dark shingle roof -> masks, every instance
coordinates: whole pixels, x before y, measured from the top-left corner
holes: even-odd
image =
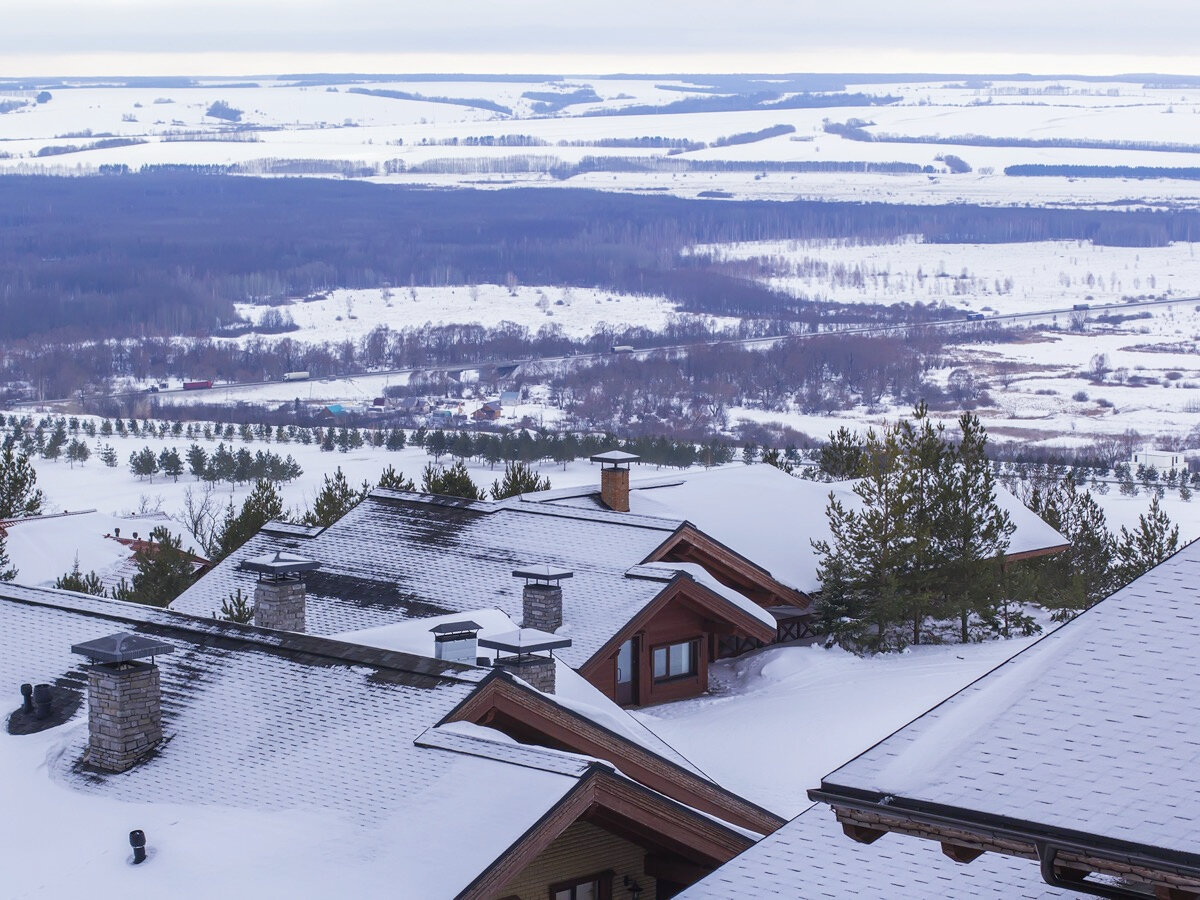
[[[1080,896],[1047,886],[1041,879],[1037,862],[987,853],[969,864],[959,864],[944,856],[936,842],[893,833],[868,846],[847,839],[829,807],[818,804],[678,896],[683,900],[725,900],[746,895],[749,889],[757,898],[803,898],[807,900],[896,900],[900,898],[938,898],[942,900],[1047,900]]]
[[[203,616],[220,609],[221,601],[239,586],[247,594],[254,589],[254,575],[241,567],[244,559],[283,549],[321,562],[321,569],[306,578],[308,596],[307,625],[310,632],[332,635],[406,620],[497,607],[518,623],[522,619],[522,583],[512,572],[529,564],[570,570],[574,577],[563,585],[564,626],[558,632],[572,638],[573,645],[558,654],[578,668],[655,597],[674,573],[662,572],[657,579],[628,577],[627,570],[641,562],[676,529],[678,522],[610,512],[564,509],[542,504],[474,502],[419,494],[377,490],[334,525],[311,537],[270,525],[176,600],[171,608]]]

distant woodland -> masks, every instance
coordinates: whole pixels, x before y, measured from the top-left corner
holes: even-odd
[[[1200,235],[1200,214],[1190,212],[1085,210],[710,200],[573,190],[517,189],[486,191],[416,189],[322,179],[253,179],[166,170],[150,174],[74,178],[0,177],[0,340],[8,342],[178,335],[213,335],[236,321],[234,302],[272,303],[333,288],[492,283],[597,286],[615,291],[662,293],[688,311],[814,322],[821,314],[811,305],[723,271],[709,260],[680,252],[693,243],[828,237],[879,243],[918,233],[931,242],[1004,242],[1073,239],[1132,246],[1156,246]]]

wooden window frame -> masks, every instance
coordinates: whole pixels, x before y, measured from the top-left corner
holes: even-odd
[[[651,679],[654,684],[667,684],[697,677],[699,673],[699,654],[701,637],[693,637],[683,640],[677,640],[650,647],[650,663]],[[690,672],[677,674],[670,674],[670,648],[684,644],[689,645],[690,649],[689,659],[690,663]],[[662,677],[655,675],[655,666],[654,655],[659,650],[667,650],[667,675]]]
[[[548,888],[548,900],[556,900],[557,893],[566,890],[571,890],[583,884],[593,882],[597,884],[596,900],[612,900],[612,892],[614,876],[614,871],[610,869],[551,884]]]

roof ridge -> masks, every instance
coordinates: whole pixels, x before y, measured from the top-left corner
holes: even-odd
[[[129,624],[176,631],[205,638],[222,637],[259,645],[268,650],[301,653],[341,661],[350,665],[364,665],[472,684],[479,683],[488,673],[475,667],[433,659],[393,650],[386,650],[304,633],[278,631],[161,608],[56,589],[9,584],[0,585],[0,602],[13,602],[46,607]]]
[[[552,773],[578,777],[597,764],[616,771],[610,763],[590,756],[533,745],[490,738],[474,734],[467,734],[452,728],[457,722],[429,727],[413,741],[416,746],[443,750]],[[519,755],[521,759],[513,758]]]

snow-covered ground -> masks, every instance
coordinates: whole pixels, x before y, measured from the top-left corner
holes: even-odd
[[[772,241],[696,247],[693,252],[726,261],[756,259],[773,272],[764,282],[794,295],[846,303],[943,303],[990,314],[1021,313],[1068,307],[1076,303],[1114,303],[1128,297],[1163,296],[1200,297],[1200,260],[1195,243],[1178,242],[1164,247],[1138,248],[1104,246],[1085,241],[1061,241],[991,244],[936,244],[913,240],[882,244],[863,244],[829,241]]]
[[[986,146],[932,143],[921,138],[973,135],[1000,142],[1015,138],[1194,144],[1200,93],[1195,87],[1157,88],[1134,82],[996,82],[974,85],[927,82],[849,86],[846,90],[901,98],[885,106],[628,114],[587,116],[598,111],[620,113],[635,104],[664,104],[705,95],[678,80],[569,78],[562,82],[380,81],[325,86],[259,78],[252,87],[215,79],[192,87],[79,86],[54,90],[52,100],[0,114],[0,171],[77,174],[116,164],[248,164],[255,171],[268,159],[336,160],[376,169],[375,179],[397,184],[578,186],[627,191],[654,189],[691,197],[704,190],[726,191],[737,197],[792,199],[796,197],[907,202],[975,202],[997,204],[1179,203],[1200,206],[1200,183],[1193,181],[1004,176],[1003,168],[1017,163],[1192,167],[1200,155],[1171,149]],[[535,155],[573,163],[586,155],[665,156],[668,149],[604,147],[604,139],[656,136],[706,142],[777,125],[791,125],[795,132],[759,141],[682,152],[677,158],[701,161],[900,162],[934,167],[940,174],[895,175],[854,173],[591,173],[561,182],[544,173],[435,175],[385,170],[385,163],[398,161],[408,168],[432,159],[495,159]],[[591,86],[600,101],[573,104],[552,115],[539,114],[524,93],[569,91]],[[904,136],[912,142],[854,141],[824,131],[824,121],[843,122],[864,121],[870,134]],[[198,140],[229,126],[206,112],[218,100],[243,111],[239,140]],[[86,145],[104,135],[135,139],[144,143],[56,155],[38,155],[45,148]],[[544,146],[467,146],[469,138],[528,135]],[[351,93],[354,87],[468,101],[456,104]],[[954,153],[974,167],[971,173],[948,175],[938,157]],[[509,108],[511,113],[468,105],[475,98]],[[9,91],[0,100],[33,100],[32,92]]]
[[[367,290],[335,290],[315,300],[295,300],[281,306],[263,307],[239,303],[238,313],[257,324],[270,309],[292,319],[298,329],[273,335],[252,335],[267,342],[285,339],[307,343],[337,342],[360,339],[379,326],[400,330],[427,325],[470,324],[492,329],[507,321],[536,333],[543,329],[559,330],[570,338],[585,338],[612,330],[638,327],[659,330],[675,312],[675,305],[665,298],[583,288],[481,284],[476,286],[395,288]]]
[[[810,806],[804,791],[817,786],[823,776],[1029,645],[1033,637],[975,644],[913,647],[902,653],[863,658],[839,649],[824,649],[818,646],[780,646],[712,665],[710,672],[712,695],[635,712],[639,719],[718,782],[788,818]]]

